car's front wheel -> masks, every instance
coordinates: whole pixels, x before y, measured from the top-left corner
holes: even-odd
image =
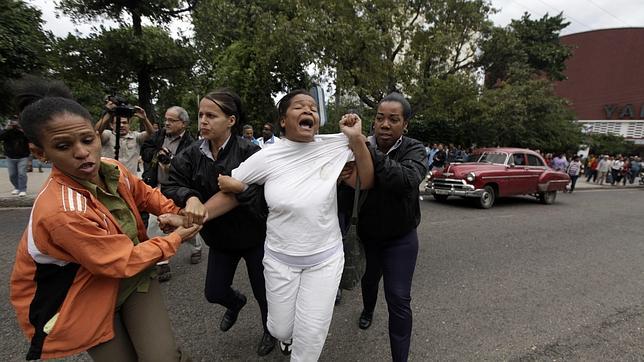
[[[443,202],[447,200],[448,199],[448,195],[442,195],[434,194],[433,196],[436,201]]]
[[[539,193],[539,200],[544,204],[552,204],[555,202],[557,191],[546,191],[548,192],[543,192]]]
[[[483,209],[488,209],[492,207],[495,201],[495,191],[493,187],[489,186],[485,186],[482,193],[477,201],[478,208],[479,207]]]

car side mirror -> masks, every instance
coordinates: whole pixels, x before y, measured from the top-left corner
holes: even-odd
[[[515,166],[516,165],[512,162],[511,161],[508,165],[509,168],[514,168]]]

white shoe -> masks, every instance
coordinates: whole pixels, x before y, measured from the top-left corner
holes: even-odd
[[[14,189],[11,193],[13,195],[17,195],[19,194],[19,190],[18,189]]]
[[[18,196],[23,197],[27,195],[27,193],[23,191],[19,193]]]

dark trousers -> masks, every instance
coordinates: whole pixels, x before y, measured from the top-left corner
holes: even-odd
[[[160,289],[159,282],[155,278],[150,280],[150,286],[147,293],[134,292],[129,296],[115,315],[114,326],[114,339],[98,345],[89,349],[88,353],[93,360],[98,362],[107,361],[187,361],[191,359],[177,347],[172,330],[168,313]]]
[[[570,178],[571,180],[569,192],[573,192],[574,191],[577,180],[579,177],[579,175],[570,175]]]
[[[219,304],[229,309],[238,310],[241,306],[241,302],[235,290],[231,287],[238,263],[243,258],[246,264],[251,286],[254,296],[258,303],[260,310],[264,331],[268,331],[266,326],[267,316],[267,307],[265,283],[262,260],[264,255],[264,246],[262,244],[255,247],[245,250],[237,252],[226,251],[226,252],[216,250],[213,248],[209,248],[208,264],[205,286],[205,297],[209,302]]]
[[[590,171],[586,180],[587,182],[591,182],[590,181],[592,177],[593,182],[596,182],[597,178],[597,170],[590,170]]]
[[[365,239],[366,270],[361,282],[364,309],[368,312],[373,312],[376,304],[380,279],[383,279],[384,289],[389,315],[389,334],[392,357],[393,361],[407,361],[409,352],[412,328],[412,313],[410,305],[412,280],[415,268],[418,251],[418,239],[416,229],[414,229],[399,239],[390,240],[383,244],[370,243]]]

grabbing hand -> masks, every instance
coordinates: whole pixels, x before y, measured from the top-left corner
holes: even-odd
[[[178,234],[181,238],[182,242],[189,240],[196,236],[197,233],[201,230],[202,226],[203,225],[194,224],[193,226],[187,227],[181,226],[177,227],[175,231],[174,232]]]
[[[352,175],[354,171],[355,167],[355,161],[351,161],[346,163],[341,172],[340,177],[339,175],[340,180],[345,180],[349,179]]]
[[[185,224],[185,217],[177,214],[166,213],[158,216],[157,218],[159,227],[163,232],[167,234],[173,232],[176,228]]]
[[[230,176],[224,175],[219,175],[218,180],[218,184],[221,191],[225,192],[234,193],[238,193],[243,192],[245,188],[245,184],[235,179]]]
[[[196,196],[193,196],[188,199],[186,203],[186,207],[180,211],[180,215],[185,216],[183,226],[185,227],[189,227],[193,224],[202,225],[207,214],[205,207],[201,202]]]

